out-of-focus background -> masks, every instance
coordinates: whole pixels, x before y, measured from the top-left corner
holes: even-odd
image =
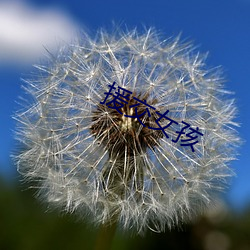
[[[137,26],[140,31],[145,27],[153,26],[166,37],[180,35],[183,39],[192,40],[201,52],[209,52],[207,63],[210,67],[222,65],[225,73],[225,88],[234,92],[239,112],[236,121],[240,123],[239,133],[244,142],[239,151],[238,160],[230,164],[238,176],[232,179],[231,187],[222,196],[222,202],[211,211],[190,224],[186,224],[179,228],[160,234],[149,232],[143,237],[124,234],[117,232],[111,249],[184,249],[225,250],[229,249],[242,250],[250,250],[250,147],[249,143],[250,135],[248,128],[250,123],[250,113],[249,109],[250,91],[250,0],[128,0],[124,1],[104,0],[79,1],[55,0],[0,1],[0,124],[0,249],[6,250],[61,249],[92,249],[95,241],[97,230],[91,226],[79,221],[72,215],[63,216],[55,212],[46,211],[46,207],[34,198],[34,191],[30,190],[21,180],[11,160],[10,155],[17,150],[14,138],[15,121],[11,117],[18,108],[18,97],[22,95],[22,78],[29,77],[30,72],[36,72],[32,65],[40,63],[47,55],[47,49],[55,54],[60,44],[73,42],[80,29],[87,30],[89,34],[94,36],[97,29],[101,27],[111,28],[113,22],[123,27],[133,28]]]

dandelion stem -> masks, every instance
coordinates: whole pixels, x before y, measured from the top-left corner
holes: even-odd
[[[109,224],[102,224],[99,229],[99,231],[97,235],[96,244],[94,250],[110,250],[111,248],[113,239],[116,231],[117,223],[118,222],[113,222],[112,224],[108,223]]]

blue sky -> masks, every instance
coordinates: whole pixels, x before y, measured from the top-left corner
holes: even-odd
[[[250,170],[249,166],[250,154],[250,135],[248,127],[250,123],[250,113],[248,108],[250,103],[250,0],[158,0],[153,1],[141,0],[114,1],[104,0],[78,1],[74,0],[68,1],[33,0],[28,1],[0,2],[0,82],[1,86],[0,99],[1,128],[0,133],[1,142],[0,147],[0,175],[9,180],[15,180],[15,168],[11,166],[10,154],[15,148],[15,143],[13,137],[13,131],[15,127],[15,122],[11,117],[18,107],[17,102],[18,96],[22,95],[21,78],[29,75],[29,72],[34,71],[31,66],[46,54],[43,45],[53,50],[58,42],[55,36],[65,41],[70,40],[78,28],[86,29],[89,33],[94,35],[96,30],[101,27],[110,28],[113,20],[116,24],[126,24],[130,29],[136,26],[140,28],[153,26],[167,37],[175,35],[182,34],[181,38],[193,41],[201,52],[210,52],[206,63],[211,67],[221,65],[226,79],[225,88],[234,92],[239,112],[237,120],[241,125],[239,132],[244,143],[239,150],[238,160],[233,162],[232,166],[237,174],[236,178],[232,179],[232,185],[226,197],[234,207],[241,208],[250,203]]]

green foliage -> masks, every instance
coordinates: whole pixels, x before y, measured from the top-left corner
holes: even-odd
[[[57,212],[45,211],[46,209],[33,197],[34,192],[28,189],[23,185],[7,185],[0,181],[0,250],[54,250],[59,249],[66,250],[79,249],[90,250],[94,248],[97,233],[97,229],[76,220],[75,216],[69,215],[59,216]],[[206,217],[201,218],[193,224],[187,225],[183,225],[182,229],[175,229],[159,234],[148,231],[144,237],[131,235],[122,233],[118,230],[114,239],[111,250],[139,250],[164,249],[179,250],[177,249],[206,250],[245,250],[250,249],[250,209],[247,209],[243,214],[228,214],[220,220],[212,220]],[[21,191],[17,186],[22,187]]]

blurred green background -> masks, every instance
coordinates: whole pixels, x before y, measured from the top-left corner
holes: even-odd
[[[30,189],[23,183],[21,184],[17,176],[15,183],[6,183],[1,179],[0,184],[0,250],[50,250],[61,249],[65,250],[80,249],[94,249],[98,229],[90,225],[78,220],[72,215],[61,215],[56,211],[47,211],[46,206],[34,198],[35,191]],[[195,222],[191,224],[185,224],[178,228],[173,229],[164,233],[156,233],[149,231],[143,236],[133,235],[117,231],[112,243],[112,250],[130,250],[177,249],[186,250],[190,249],[195,250],[250,250],[250,207],[238,213],[229,210],[225,205],[221,205],[216,209],[205,216],[197,218]]]

